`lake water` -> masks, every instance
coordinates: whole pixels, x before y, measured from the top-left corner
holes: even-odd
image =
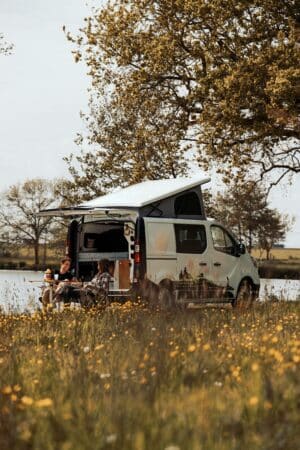
[[[43,282],[43,272],[24,271],[0,270],[0,306],[6,311],[16,311],[33,310],[42,305],[38,300]],[[263,300],[274,297],[283,300],[300,300],[300,280],[265,279],[261,279],[260,299]]]

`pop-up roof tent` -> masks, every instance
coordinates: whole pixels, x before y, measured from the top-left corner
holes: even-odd
[[[210,178],[195,177],[191,178],[179,178],[173,179],[151,180],[145,181],[113,192],[73,207],[47,210],[41,211],[39,215],[68,216],[73,216],[96,215],[98,216],[123,212],[127,214],[134,212],[141,217],[153,217],[174,218],[178,217],[182,218],[205,219],[205,213],[201,190],[201,185],[210,181]]]

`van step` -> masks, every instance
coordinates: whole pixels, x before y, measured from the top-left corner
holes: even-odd
[[[118,290],[112,291],[112,290],[108,292],[108,297],[128,297],[132,296],[132,293],[127,290],[121,291],[123,290]]]
[[[217,297],[219,298],[182,298],[176,301],[176,303],[181,304],[189,304],[187,303],[200,304],[213,303],[217,304],[226,303],[232,303],[233,299],[228,297],[222,298],[221,298]]]

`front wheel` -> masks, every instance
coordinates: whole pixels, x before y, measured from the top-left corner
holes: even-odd
[[[232,305],[233,307],[242,308],[248,308],[252,306],[254,299],[255,295],[252,283],[248,280],[246,279],[241,281],[241,283],[238,290],[236,298],[233,300]]]

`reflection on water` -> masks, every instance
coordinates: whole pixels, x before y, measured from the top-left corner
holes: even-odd
[[[259,296],[262,300],[266,299],[275,298],[278,300],[300,300],[300,280],[295,280],[273,279],[261,279],[261,286]]]
[[[27,310],[31,311],[41,306],[41,304],[38,299],[43,283],[43,272],[24,271],[0,270],[0,306],[6,311],[23,311]],[[263,279],[261,279],[260,299],[263,300],[270,298],[274,298],[282,300],[300,300],[300,280]]]

